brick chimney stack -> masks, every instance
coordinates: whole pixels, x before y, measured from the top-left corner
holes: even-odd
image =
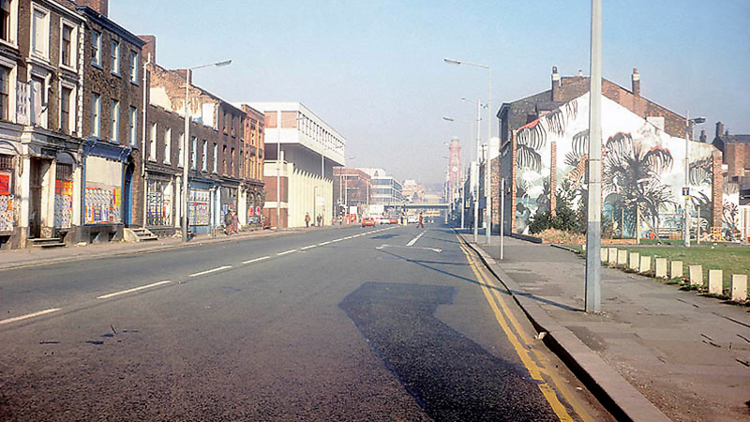
[[[75,0],[78,5],[87,6],[93,9],[105,17],[108,17],[109,0]]]
[[[142,48],[142,55],[144,62],[149,59],[149,53],[151,58],[151,63],[156,63],[156,37],[153,35],[138,35],[139,38],[146,43]]]
[[[632,82],[632,92],[634,96],[639,97],[640,97],[640,76],[637,70],[637,68],[634,68],[631,76]]]
[[[705,129],[702,129],[701,131],[700,138],[700,142],[702,143],[706,143],[707,141],[707,137]]]
[[[562,94],[560,91],[560,76],[557,67],[553,65],[552,69],[551,82],[552,82],[551,87],[552,96],[551,101],[561,101]]]
[[[724,132],[724,127],[723,123],[719,121],[719,122],[716,123],[716,131],[715,136],[716,138],[720,138],[723,136]]]

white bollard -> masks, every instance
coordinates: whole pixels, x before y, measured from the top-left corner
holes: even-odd
[[[656,258],[655,261],[655,277],[660,278],[667,278],[667,259],[665,258]]]
[[[719,295],[723,294],[723,270],[708,270],[708,294],[714,294]]]
[[[601,260],[603,264],[608,262],[608,253],[609,249],[604,247],[602,247],[601,250],[601,255],[600,253]]]
[[[629,268],[632,270],[638,270],[639,266],[639,253],[635,252],[631,252],[630,254],[629,252],[629,261],[628,259],[629,264]]]
[[[608,264],[611,266],[616,266],[617,262],[618,250],[615,248],[609,248],[608,259]]]
[[[679,278],[683,276],[683,262],[681,261],[673,261],[671,262],[670,271],[670,279]]]
[[[703,280],[703,273],[701,265],[689,265],[689,270],[690,286],[697,286],[701,287],[704,285]]]
[[[641,256],[640,259],[639,272],[641,273],[645,273],[651,271],[651,256]]]
[[[731,300],[739,302],[747,300],[747,275],[743,274],[733,274],[731,277]]]
[[[618,250],[617,263],[617,267],[623,267],[623,268],[627,266],[627,256],[628,252],[625,250]]]

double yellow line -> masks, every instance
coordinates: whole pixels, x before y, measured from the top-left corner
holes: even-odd
[[[559,419],[564,422],[570,422],[574,421],[552,387],[548,384],[547,379],[551,379],[557,390],[563,397],[583,422],[594,422],[594,420],[567,388],[566,383],[559,377],[555,371],[545,369],[553,367],[547,357],[534,347],[533,341],[524,331],[498,291],[498,286],[482,266],[478,265],[475,259],[465,246],[461,244],[461,249],[464,253],[498,322],[507,338],[531,376],[536,382],[542,393]],[[459,242],[463,243],[463,239],[458,238]]]

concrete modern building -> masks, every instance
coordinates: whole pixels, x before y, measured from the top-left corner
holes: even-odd
[[[405,200],[403,193],[403,187],[401,182],[395,178],[386,174],[385,170],[380,168],[362,168],[361,170],[366,173],[371,177],[372,188],[371,195],[371,204],[382,205],[394,205],[403,203]]]
[[[265,114],[265,140],[264,177],[266,197],[263,215],[268,224],[273,227],[303,227],[305,215],[309,214],[316,222],[319,216],[324,224],[330,224],[334,217],[333,176],[333,167],[345,166],[345,138],[304,105],[298,102],[245,102],[251,107]],[[280,182],[280,196],[277,200],[277,175]],[[276,222],[277,208],[279,208],[280,222]]]

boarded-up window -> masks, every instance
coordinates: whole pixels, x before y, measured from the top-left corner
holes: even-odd
[[[269,112],[265,112],[265,124],[267,128],[277,128],[277,112],[273,111]]]

